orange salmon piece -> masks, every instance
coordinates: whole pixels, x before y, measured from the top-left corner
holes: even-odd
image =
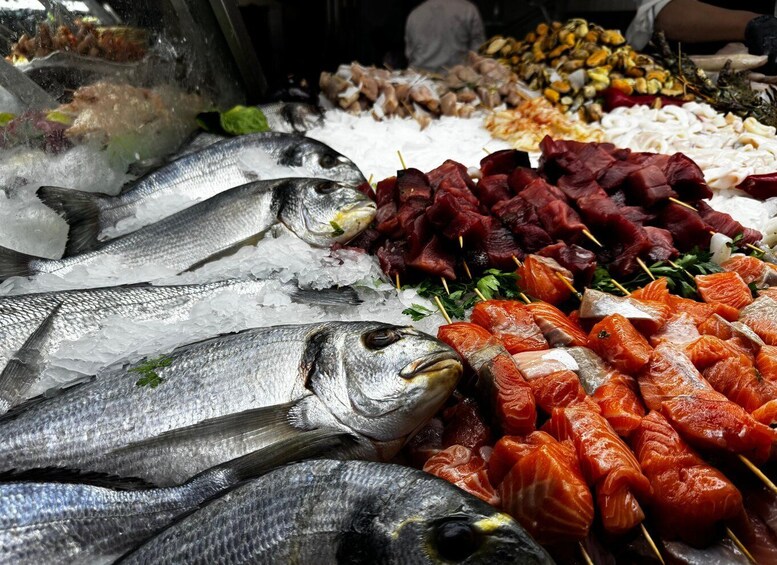
[[[505,350],[502,342],[481,326],[467,322],[457,322],[439,327],[437,337],[442,341],[454,349],[468,366],[476,372],[486,361]]]
[[[678,314],[687,313],[697,325],[702,323],[715,313],[715,307],[706,303],[674,295],[670,295],[666,302],[674,313]]]
[[[519,277],[518,286],[523,292],[532,297],[554,305],[560,304],[570,298],[572,292],[558,277],[559,273],[570,281],[574,280],[571,272],[563,268],[551,259],[534,255],[528,255],[524,260],[523,265],[516,270]]]
[[[612,314],[620,314],[630,321],[639,331],[646,335],[650,335],[660,330],[673,313],[670,307],[662,302],[636,299],[629,296],[616,296],[588,288],[584,292],[580,307],[580,320],[584,322],[596,322]]]
[[[720,265],[725,271],[734,272],[740,275],[743,281],[747,284],[755,282],[762,278],[767,268],[765,262],[754,257],[742,255],[735,255]]]
[[[771,298],[777,300],[777,286],[772,286],[772,287],[761,289],[760,288],[758,292],[759,296],[766,296]]]
[[[768,345],[762,347],[758,353],[755,360],[755,364],[762,377],[772,382],[777,383],[777,346],[772,346]]]
[[[466,447],[459,445],[453,445],[430,457],[423,467],[424,471],[441,478],[455,485],[469,493],[494,506],[498,506],[500,502],[499,496],[491,484],[488,477],[485,460]]]
[[[632,292],[630,296],[635,299],[648,300],[667,303],[671,295],[669,291],[666,277],[660,277],[653,281],[652,281],[643,287]]]
[[[592,327],[588,337],[588,346],[601,357],[607,361],[617,369],[625,373],[634,373],[638,371],[648,363],[652,349],[646,340],[625,317],[620,314],[612,314],[604,318]]]
[[[742,355],[736,355],[721,360],[704,370],[703,375],[715,390],[725,395],[728,399],[742,407],[748,412],[753,412],[771,400],[777,400],[777,387],[770,381],[763,378],[754,366],[750,362],[748,358]]]
[[[594,508],[592,495],[582,476],[573,447],[567,443],[558,442],[546,433],[537,431],[526,438],[526,443],[521,443],[519,438],[504,437],[497,443],[490,461],[503,460],[500,465],[509,467],[499,482],[498,491],[502,501],[502,509],[511,515],[540,543],[567,542],[586,538],[594,518]],[[489,471],[493,466],[489,462]]]
[[[470,318],[471,322],[484,328],[500,339],[511,354],[521,352],[548,349],[548,343],[539,327],[535,322],[531,313],[522,303],[512,300],[488,300],[476,304]]]
[[[767,296],[762,296],[757,299],[751,304],[742,309],[740,313],[740,321],[749,327],[768,345],[777,346],[777,300],[771,298]]]
[[[636,382],[632,377],[618,373],[597,389],[591,397],[597,404],[603,416],[619,436],[628,438],[640,423],[645,413],[644,405],[638,395],[638,388]]]
[[[709,465],[694,452],[660,413],[653,411],[643,419],[632,437],[632,446],[643,472],[650,482],[653,492],[650,505],[657,518],[656,522],[662,529],[662,535],[679,538],[688,543],[703,544],[714,534],[719,524],[738,515],[742,510],[742,497],[739,491],[720,471]]]
[[[699,332],[704,335],[711,335],[724,340],[729,339],[733,336],[733,333],[730,325],[727,320],[726,320],[717,314],[712,313],[707,319],[698,326]]]
[[[604,528],[610,533],[625,533],[643,521],[645,517],[637,498],[648,499],[652,493],[649,482],[642,472],[634,455],[603,417],[595,412],[580,407],[554,408],[551,418],[546,425],[549,433],[561,441],[569,439],[575,447],[582,473],[589,485],[593,485],[596,495],[596,500]]]
[[[738,356],[738,352],[734,349],[725,341],[715,336],[709,335],[703,335],[693,342],[685,346],[685,353],[689,358],[697,370],[702,371],[720,361],[729,358]]]
[[[587,395],[581,384],[577,375],[573,371],[565,370],[552,373],[529,381],[530,386],[537,404],[545,413],[550,414],[554,408],[582,405],[593,411],[599,412],[599,406]]]
[[[587,345],[587,336],[577,322],[568,317],[560,310],[551,304],[544,302],[534,302],[526,305],[550,346],[554,347],[569,346],[567,347]]]
[[[532,389],[521,373],[512,357],[506,353],[502,353],[484,364],[478,373],[477,387],[490,401],[494,416],[504,434],[513,435],[523,435],[534,431],[536,422],[536,404]]]
[[[661,329],[650,337],[650,344],[654,347],[663,342],[667,342],[677,345],[684,345],[693,341],[700,336],[696,323],[692,316],[686,312],[682,312],[673,315]]]
[[[750,289],[740,275],[735,272],[724,272],[705,275],[698,275],[694,277],[697,287],[697,291],[704,301],[711,304],[720,303],[738,310],[753,302],[753,298]],[[728,318],[721,313],[722,317]]]

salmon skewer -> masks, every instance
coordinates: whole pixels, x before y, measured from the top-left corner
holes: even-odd
[[[635,373],[643,368],[648,363],[652,349],[647,341],[623,315],[617,313],[605,317],[593,326],[588,337],[588,347],[617,369],[628,374]]]
[[[481,326],[495,336],[502,340],[507,350],[512,354],[521,352],[548,349],[549,346],[540,328],[535,322],[531,312],[522,303],[512,300],[487,300],[476,304],[471,315],[471,322]]]
[[[537,431],[524,438],[505,437],[496,442],[488,467],[489,475],[501,498],[503,510],[517,519],[539,542],[548,544],[578,540],[586,537],[594,518],[594,508],[592,495],[582,476],[578,460],[572,445],[567,442],[559,442],[547,433]]]
[[[559,265],[554,259],[532,255],[528,255],[521,266],[516,271],[519,277],[518,286],[523,292],[532,297],[554,305],[560,304],[570,298],[572,293],[568,286],[560,280],[559,275],[569,281],[573,280],[573,274]]]
[[[556,307],[551,304],[544,302],[533,302],[525,306],[531,313],[536,323],[551,347],[582,346],[587,345],[587,337],[585,332],[574,322]]]
[[[740,514],[743,510],[741,493],[720,471],[709,465],[694,452],[660,413],[652,411],[644,418],[632,437],[632,445],[636,456],[653,489],[650,505],[663,535],[671,539],[679,538],[686,542],[697,545],[709,542],[715,531],[715,526]]]
[[[429,458],[423,466],[424,471],[446,480],[490,504],[498,507],[500,503],[499,496],[491,484],[488,477],[485,459],[474,453],[472,449],[459,445],[453,445]]]

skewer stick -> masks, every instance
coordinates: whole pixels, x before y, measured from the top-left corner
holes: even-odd
[[[397,272],[395,275],[396,289],[399,291],[401,289],[399,273]]]
[[[444,277],[441,277],[442,284],[448,296],[450,296],[450,292],[447,281]]]
[[[691,280],[695,282],[695,278],[694,277],[690,272],[685,269],[682,268],[674,262],[670,260],[667,260],[668,264],[674,268],[677,269],[681,269]]]
[[[521,261],[515,256],[513,254],[512,258],[515,263],[517,266],[518,267],[522,267],[523,265]]]
[[[482,147],[482,150],[488,155],[492,154],[491,153],[486,147]]]
[[[587,565],[594,565],[594,564],[590,556],[583,545],[582,542],[579,542],[579,548],[581,552],[583,559]]]
[[[645,272],[649,276],[651,280],[656,280],[655,276],[652,273],[642,259],[638,258],[636,258],[636,260],[639,265]]]
[[[397,154],[398,156],[403,169],[407,169],[405,162],[401,153],[400,150],[397,150]]]
[[[740,454],[738,456],[741,461],[764,483],[766,487],[773,491],[775,493],[777,493],[777,486],[757,467],[746,457]]]
[[[762,253],[764,252],[764,250],[754,245],[750,244],[745,244],[745,246],[755,251]]]
[[[598,240],[588,229],[585,228],[581,230],[584,235],[599,247],[602,248],[604,247]]]
[[[727,526],[726,531],[727,535],[737,547],[747,558],[752,564],[758,565],[757,561],[744,545],[732,531]]]
[[[564,285],[567,286],[578,299],[578,300],[582,300],[582,294],[578,292],[570,281],[564,276],[560,272],[555,272],[556,276],[561,280]]]
[[[458,240],[461,248],[463,249],[464,245],[463,236],[459,235]]]
[[[629,291],[622,285],[617,281],[615,279],[611,279],[612,284],[626,296],[628,296],[632,293]]]
[[[662,565],[665,565],[665,562],[659,550],[652,537],[644,525],[644,523],[640,523],[641,530],[643,535],[651,548]]]
[[[523,292],[519,293],[519,297],[527,304],[531,304],[532,301],[523,293],[521,293]]]
[[[473,278],[467,263],[465,262],[467,261],[462,260],[462,265],[465,271],[465,272],[470,280],[473,280]]]
[[[452,322],[439,297],[435,295],[434,298],[440,312],[445,319],[448,324],[451,324]]]
[[[475,295],[476,294],[480,300],[484,302],[487,301],[487,300],[480,290],[477,288],[475,288],[474,291]]]
[[[367,182],[368,182],[369,185],[372,185],[372,181],[374,177],[374,174],[371,174]]]
[[[672,197],[669,197],[668,200],[674,203],[692,210],[694,211],[698,211],[698,210],[689,204],[686,203],[682,201]]]

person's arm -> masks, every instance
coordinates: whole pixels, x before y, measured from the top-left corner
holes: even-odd
[[[485,44],[485,33],[483,21],[478,9],[473,4],[472,9],[472,14],[470,18],[469,50],[477,52],[481,45]]]
[[[744,41],[747,24],[759,15],[752,12],[728,9],[710,5],[696,0],[671,0],[658,14],[655,21],[655,29],[663,31],[668,39],[691,43],[714,41]]]

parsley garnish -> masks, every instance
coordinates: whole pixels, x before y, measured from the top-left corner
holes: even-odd
[[[410,308],[405,309],[402,313],[406,315],[410,316],[413,321],[418,321],[434,313],[433,311],[419,304],[413,303]]]
[[[155,388],[164,381],[155,370],[160,368],[170,366],[172,362],[172,357],[161,356],[156,358],[147,360],[135,367],[130,368],[129,371],[142,375],[136,382],[136,386],[141,387],[147,386],[151,388]]]

